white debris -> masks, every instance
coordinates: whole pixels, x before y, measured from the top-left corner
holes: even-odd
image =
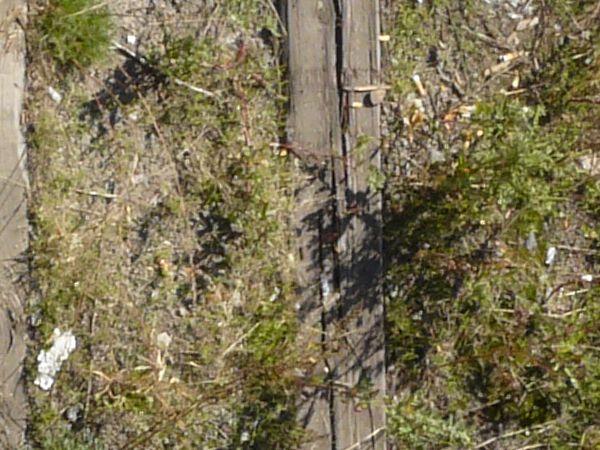
[[[537,26],[540,22],[539,17],[535,16],[534,16],[529,23],[529,28],[532,28]]]
[[[161,350],[166,352],[172,341],[172,337],[167,333],[165,332],[161,332],[161,333],[157,335],[156,340],[157,347]]]
[[[589,274],[585,274],[581,276],[581,280],[585,282],[592,282],[594,278],[593,275]]]
[[[549,247],[546,253],[546,255],[545,264],[549,266],[553,264],[557,253],[557,251],[556,247],[552,246],[550,247]]]
[[[429,151],[430,162],[434,163],[445,162],[446,160],[444,153],[443,153],[432,146]]]
[[[281,289],[279,287],[275,287],[273,294],[270,296],[269,301],[272,302],[276,301],[279,297],[281,293]]]
[[[321,290],[323,298],[325,299],[330,295],[331,291],[328,281],[327,277],[324,273],[321,276]]]
[[[585,171],[590,173],[590,175],[595,176],[600,174],[600,157],[593,155],[586,155],[577,159],[577,162],[580,168]]]
[[[535,17],[524,19],[519,22],[516,28],[516,31],[523,31],[527,29],[536,27],[539,23],[539,19],[537,16],[533,16]]]
[[[135,45],[137,42],[137,38],[135,35],[129,34],[126,37],[126,42],[130,45]]]
[[[60,103],[62,100],[62,95],[52,87],[50,86],[48,86],[47,90],[48,94],[52,100],[56,103]]]
[[[53,343],[51,347],[48,351],[42,350],[37,357],[38,365],[38,374],[33,383],[46,391],[50,389],[54,383],[56,374],[58,373],[63,363],[76,348],[76,339],[70,330],[63,333],[60,329],[55,328],[52,337]]]
[[[536,237],[535,232],[531,231],[527,237],[525,245],[528,251],[532,252],[536,250],[537,250],[538,245]]]
[[[412,79],[414,83],[418,93],[423,97],[427,97],[427,92],[419,75],[415,73],[412,77]]]

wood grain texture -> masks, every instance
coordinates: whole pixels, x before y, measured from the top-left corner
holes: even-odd
[[[321,384],[307,383],[300,404],[299,420],[312,437],[303,449],[385,449],[385,408],[383,400],[385,393],[384,310],[381,291],[382,253],[382,202],[380,193],[370,187],[372,172],[380,169],[379,136],[380,107],[369,100],[370,92],[352,87],[380,84],[379,19],[376,1],[370,0],[287,0],[288,48],[290,99],[288,138],[297,160],[300,174],[295,221],[299,256],[298,279],[303,345],[316,351],[322,356],[306,380],[319,376]],[[360,103],[363,108],[351,108],[352,103]]]
[[[341,79],[346,97],[342,100],[345,107],[342,163],[336,164],[337,190],[337,206],[340,226],[339,255],[339,287],[342,300],[339,310],[339,333],[343,336],[336,359],[335,378],[340,387],[334,398],[336,449],[352,448],[380,450],[385,448],[385,409],[384,405],[385,387],[384,306],[381,289],[382,263],[382,202],[381,193],[373,189],[370,182],[373,173],[381,169],[380,143],[380,107],[368,102],[368,94],[354,91],[353,86],[380,85],[380,61],[378,37],[380,32],[378,4],[376,0],[354,0],[350,2],[340,1],[342,32],[342,70]],[[350,107],[356,103],[363,104],[362,108]]]
[[[332,187],[331,155],[339,151],[341,136],[336,78],[335,13],[333,0],[287,0],[286,16],[288,27],[288,53],[290,102],[287,129],[289,145],[297,151],[298,186],[294,219],[298,252],[298,288],[302,326],[301,338],[303,347],[312,349],[322,357],[306,376],[306,384],[300,402],[299,420],[309,434],[309,440],[303,449],[312,450],[331,449],[333,444],[333,433],[331,417],[331,390],[327,378],[327,343],[325,337],[330,306],[329,300],[334,288],[334,266],[331,243],[326,242],[325,236],[332,225]]]
[[[27,411],[27,404],[21,381],[22,364],[25,353],[25,328],[22,305],[15,280],[26,268],[21,262],[27,243],[26,186],[24,151],[24,143],[20,127],[20,119],[25,81],[24,36],[17,19],[24,23],[25,17],[25,2],[16,0],[0,0],[0,207],[0,379],[2,383],[0,390],[0,448],[17,448],[22,443]]]

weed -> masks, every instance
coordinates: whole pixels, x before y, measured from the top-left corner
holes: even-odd
[[[389,421],[390,434],[394,436],[408,448],[416,449],[468,448],[473,445],[472,432],[466,425],[463,420],[456,420],[454,414],[450,417],[445,417],[435,412],[431,412],[424,399],[408,398],[406,400],[398,402]]]
[[[30,255],[39,294],[30,300],[30,312],[41,319],[32,336],[41,345],[55,326],[74,331],[79,347],[65,363],[50,396],[33,388],[31,438],[34,443],[51,448],[49,433],[58,428],[67,430],[65,442],[79,442],[84,435],[108,448],[128,446],[142,448],[294,448],[302,437],[295,419],[295,368],[302,364],[303,350],[296,347],[296,315],[294,311],[288,221],[291,205],[291,175],[288,162],[270,150],[281,128],[284,101],[277,59],[253,37],[253,29],[277,26],[271,8],[247,1],[224,2],[217,14],[199,14],[207,31],[218,21],[217,33],[240,33],[243,47],[211,35],[200,38],[179,28],[158,28],[153,47],[147,48],[147,60],[160,75],[159,80],[127,80],[127,96],[120,96],[111,80],[148,70],[130,61],[106,74],[107,83],[94,78],[97,66],[79,73],[86,82],[75,84],[64,71],[45,72],[47,53],[34,51],[31,73],[44,86],[59,77],[64,94],[60,105],[49,102],[45,91],[33,89],[30,105],[32,170],[32,217],[34,229]],[[77,432],[58,412],[83,404],[81,421]],[[174,78],[215,92],[212,98],[171,82]],[[83,59],[69,50],[59,61]]]
[[[62,433],[56,431],[52,436],[47,438],[45,441],[41,443],[41,448],[48,450],[105,450],[105,447],[95,441],[93,437],[87,436],[81,436],[73,437],[72,433],[68,430],[64,430]]]
[[[588,449],[597,445],[596,415],[588,406],[598,402],[600,360],[596,350],[599,338],[597,297],[600,292],[597,283],[585,284],[580,274],[597,272],[597,207],[598,178],[581,169],[580,158],[597,150],[598,108],[572,100],[576,98],[595,98],[598,78],[595,56],[585,64],[578,55],[596,55],[595,38],[585,37],[557,45],[555,34],[541,39],[538,71],[532,70],[526,96],[493,95],[482,88],[472,116],[454,128],[426,124],[421,134],[414,133],[415,143],[436,135],[445,158],[402,180],[388,175],[390,206],[386,235],[392,289],[388,312],[390,357],[399,370],[399,399],[389,412],[393,439],[402,448],[467,448],[484,442],[499,443],[504,448],[515,448],[535,442],[557,448],[586,444]],[[559,262],[546,262],[547,248],[561,244],[566,247]],[[589,25],[588,34],[596,36],[599,28]],[[565,11],[545,10],[550,17]],[[584,258],[571,247],[591,254]]]
[[[36,25],[36,30],[39,36],[39,44],[43,50],[48,52],[51,56],[63,69],[72,68],[84,69],[106,57],[108,52],[112,34],[113,24],[107,7],[104,3],[97,0],[49,0],[48,4],[44,6],[40,14],[35,17]]]

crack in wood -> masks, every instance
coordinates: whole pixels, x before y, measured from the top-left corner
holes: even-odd
[[[378,450],[386,448],[384,434],[378,430],[385,426],[383,397],[385,390],[383,335],[383,303],[379,285],[381,270],[381,201],[379,193],[372,191],[368,183],[371,167],[379,165],[379,102],[369,103],[365,96],[381,88],[379,80],[377,3],[372,0],[356,0],[350,3],[339,0],[286,0],[287,11],[290,88],[290,108],[288,122],[288,149],[315,149],[310,156],[316,164],[301,166],[314,174],[310,179],[303,177],[298,190],[298,206],[296,217],[300,262],[298,270],[301,320],[304,324],[304,339],[320,344],[322,359],[313,372],[325,380],[322,386],[306,388],[300,408],[299,420],[314,437],[303,448],[340,450],[348,447]],[[350,108],[360,99],[365,108]],[[312,331],[318,323],[319,333]]]

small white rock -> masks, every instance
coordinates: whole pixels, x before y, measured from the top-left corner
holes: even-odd
[[[279,297],[281,293],[281,289],[279,287],[275,287],[273,294],[270,296],[269,301],[272,302],[276,301]]]
[[[529,24],[529,28],[532,28],[537,26],[540,22],[539,18],[540,17],[536,16],[532,18]]]
[[[52,100],[56,103],[60,103],[62,100],[62,95],[52,87],[50,85],[47,89],[48,94]]]
[[[446,160],[445,154],[433,147],[431,147],[429,151],[430,160],[432,163],[436,163],[445,162]]]
[[[331,291],[328,281],[327,276],[325,275],[321,275],[321,290],[323,298],[325,299],[330,295]]]
[[[135,35],[129,34],[126,36],[126,40],[129,45],[135,45],[137,42],[137,38]]]
[[[585,274],[581,276],[581,280],[585,282],[592,282],[594,278],[593,275],[589,274]]]
[[[545,264],[549,266],[551,266],[554,262],[557,254],[557,250],[556,247],[552,246],[550,247],[549,247],[546,253]]]

